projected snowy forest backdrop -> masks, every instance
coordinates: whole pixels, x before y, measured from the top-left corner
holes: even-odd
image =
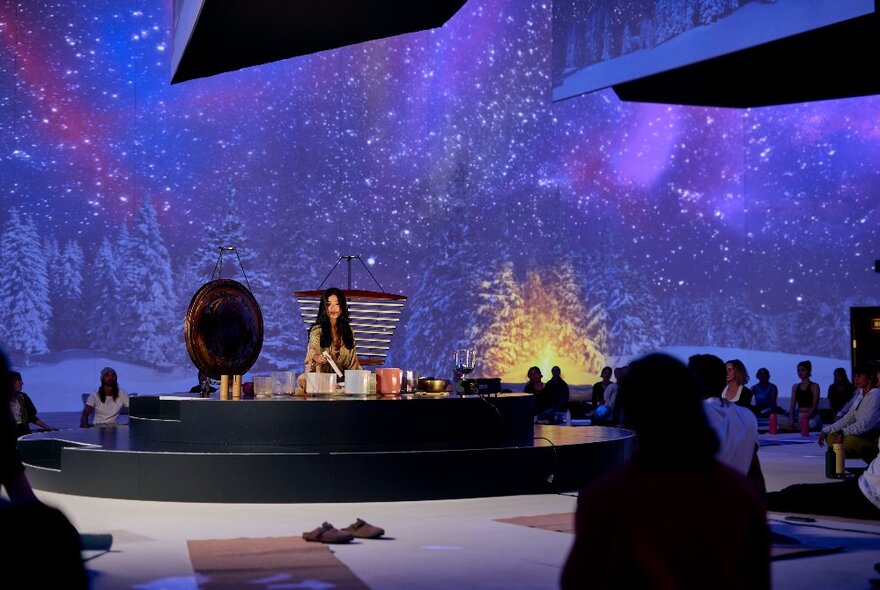
[[[555,104],[550,101],[551,4],[508,0],[471,0],[445,27],[169,86],[171,2],[56,2],[0,0],[0,176],[2,180],[0,267],[6,280],[0,296],[0,340],[18,362],[39,362],[44,354],[80,349],[105,351],[157,366],[189,366],[181,325],[191,295],[210,278],[220,244],[236,245],[266,322],[266,341],[256,369],[300,369],[307,337],[292,292],[317,287],[341,254],[361,254],[385,290],[409,296],[388,363],[447,375],[451,347],[467,342],[481,350],[478,374],[522,382],[529,364],[558,363],[571,383],[590,383],[603,364],[666,345],[726,346],[848,359],[848,306],[876,304],[877,222],[880,100],[874,97],[744,111],[622,103],[609,90]],[[355,288],[378,288],[354,263]],[[226,257],[223,277],[242,279],[236,260]],[[324,284],[346,286],[342,269]]]

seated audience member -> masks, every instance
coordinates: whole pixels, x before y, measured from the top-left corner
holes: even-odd
[[[551,405],[550,411],[554,414],[559,413],[563,413],[567,411],[570,395],[569,385],[561,378],[561,369],[557,366],[551,367],[551,379],[544,385],[545,395],[550,399]],[[555,417],[551,416],[555,420]]]
[[[198,384],[192,387],[189,391],[191,393],[202,393],[204,389],[205,393],[212,393],[217,391],[217,388],[211,385],[208,377],[203,371],[199,370],[198,375]]]
[[[838,420],[838,415],[843,416],[842,411],[844,407],[854,395],[855,389],[855,385],[851,383],[847,375],[845,368],[839,367],[833,371],[833,381],[828,387],[827,396],[832,414]]]
[[[82,412],[80,422],[80,427],[85,428],[91,426],[111,426],[117,424],[120,414],[127,412],[129,405],[129,395],[125,390],[119,387],[116,372],[112,367],[105,367],[101,372],[101,385],[96,392],[90,395]]]
[[[703,398],[703,405],[709,425],[715,432],[719,440],[718,460],[747,476],[761,495],[767,490],[758,457],[758,436],[757,419],[750,410],[721,398],[716,392],[722,391],[727,377],[726,365],[719,357],[707,354],[700,354],[689,357],[688,367],[695,375]]]
[[[720,587],[733,590],[770,589],[770,535],[762,500],[748,480],[741,474],[715,459],[719,443],[705,416],[699,388],[694,377],[681,362],[667,355],[653,354],[631,363],[628,374],[620,381],[619,395],[626,426],[636,432],[635,455],[620,467],[601,476],[580,491],[577,502],[575,539],[560,576],[562,590],[589,588],[672,588],[684,590]],[[714,523],[707,530],[705,522]]]
[[[869,464],[878,454],[877,440],[880,435],[880,391],[875,387],[876,367],[869,365],[859,365],[854,369],[853,376],[856,391],[854,400],[846,414],[831,424],[823,427],[819,436],[818,443],[821,448],[827,439],[831,443],[837,442],[841,435],[846,456],[850,458],[860,458]]]
[[[749,376],[745,367],[741,360],[734,359],[726,362],[726,384],[722,393],[721,397],[732,403],[734,403],[743,407],[750,408],[752,404],[753,391],[747,387]]]
[[[541,419],[546,418],[548,411],[552,411],[552,400],[548,395],[545,385],[542,380],[543,375],[540,369],[536,366],[531,366],[527,373],[528,381],[523,388],[523,392],[533,394],[535,398],[535,416]]]
[[[17,437],[32,433],[30,424],[34,424],[40,428],[47,431],[53,431],[58,430],[47,424],[38,417],[36,408],[30,397],[22,391],[23,381],[21,374],[16,371],[10,371],[9,373],[12,384],[9,400],[9,406],[13,416]]]
[[[844,405],[841,409],[834,417],[834,421],[838,420],[844,416],[850,409],[853,404],[859,397],[854,394]]]
[[[752,387],[754,403],[753,410],[758,416],[765,417],[772,413],[779,413],[783,410],[778,407],[778,389],[776,385],[770,381],[770,374],[767,368],[762,367],[757,371],[756,376],[758,383]]]
[[[605,388],[604,395],[604,402],[597,407],[593,412],[591,416],[593,424],[604,425],[609,425],[613,426],[619,424],[622,420],[622,409],[619,403],[619,384],[626,374],[629,366],[625,365],[614,369],[616,382],[611,383]]]
[[[787,512],[834,516],[859,519],[880,520],[880,457],[875,457],[864,472],[857,478],[852,478],[841,481],[815,484],[797,484],[789,486],[780,491],[767,493],[767,505],[769,510],[776,512]]]
[[[603,403],[604,403],[604,392],[611,383],[612,371],[611,367],[605,366],[601,372],[601,380],[592,386],[592,393],[591,402],[594,409]]]
[[[800,416],[808,416],[808,429],[813,430],[821,428],[821,420],[818,409],[820,389],[818,384],[810,380],[812,368],[812,364],[808,359],[797,363],[797,373],[800,381],[792,385],[788,415],[779,415],[779,428],[786,430],[798,430],[800,426]]]
[[[32,576],[34,587],[88,589],[89,583],[81,553],[82,548],[79,533],[62,512],[39,501],[30,485],[16,447],[17,438],[14,424],[8,404],[4,404],[4,409],[0,410],[0,484],[6,493],[6,498],[0,498],[0,520],[4,528],[0,549],[8,578],[18,572],[20,576]],[[0,352],[0,385],[3,397],[8,398],[12,393],[12,379],[5,356]]]

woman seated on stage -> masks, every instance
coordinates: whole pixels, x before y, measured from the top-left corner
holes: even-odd
[[[324,291],[320,300],[317,319],[309,330],[309,339],[305,363],[305,372],[333,372],[333,370],[323,352],[328,352],[340,371],[362,369],[358,358],[346,300],[342,291],[334,286]],[[305,391],[305,375],[299,378],[299,386]]]

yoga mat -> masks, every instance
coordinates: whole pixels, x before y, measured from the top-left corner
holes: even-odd
[[[523,517],[517,517],[501,519],[496,519],[497,522],[501,522],[566,533],[574,533],[574,513],[569,512],[563,513],[555,513]]]
[[[842,551],[845,547],[841,546],[822,547],[804,544],[796,538],[771,532],[771,561],[828,554]],[[574,533],[574,513],[552,513],[541,515],[497,519],[495,521],[565,533]]]
[[[198,581],[198,587],[213,590],[240,588],[252,588],[256,590],[272,586],[300,584],[304,587],[331,587],[335,590],[368,590],[367,586],[323,544],[307,542],[300,537],[268,537],[264,538],[245,538],[198,540],[188,540],[187,544],[191,562]]]

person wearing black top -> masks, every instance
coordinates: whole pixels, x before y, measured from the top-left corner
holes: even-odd
[[[45,431],[54,431],[58,429],[50,426],[38,417],[36,408],[30,397],[22,391],[23,381],[21,374],[16,371],[10,371],[9,373],[12,384],[9,400],[9,406],[14,420],[17,438],[32,433],[30,424],[34,424],[41,429]]]
[[[44,505],[35,495],[26,476],[24,466],[18,453],[14,421],[8,402],[0,410],[0,485],[5,490],[8,500],[0,498],[0,520],[3,524],[4,533],[0,538],[0,551],[7,566],[5,576],[14,575],[13,570],[26,575],[38,575],[38,586],[50,588],[88,589],[89,583],[82,557],[82,543],[78,531],[60,510]],[[0,351],[0,395],[7,400],[13,392],[12,378],[5,355]]]

